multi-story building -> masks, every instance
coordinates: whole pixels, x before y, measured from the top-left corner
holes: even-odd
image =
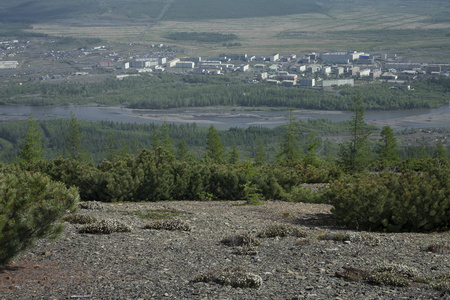
[[[325,87],[337,86],[346,85],[354,86],[354,79],[352,78],[348,79],[341,79],[327,80],[323,80],[322,82],[322,86]]]
[[[316,82],[314,78],[301,78],[300,80],[300,84],[301,86],[314,87],[316,84]]]

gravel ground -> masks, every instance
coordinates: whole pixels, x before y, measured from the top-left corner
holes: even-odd
[[[450,233],[419,234],[415,233],[364,233],[341,230],[334,225],[329,205],[277,202],[271,202],[258,206],[239,206],[237,202],[187,202],[174,202],[102,204],[102,210],[80,209],[79,214],[94,216],[99,220],[115,219],[131,227],[133,231],[107,234],[91,234],[78,232],[83,225],[66,223],[66,228],[61,238],[52,242],[45,240],[38,241],[34,248],[22,254],[4,270],[0,271],[0,299],[7,299],[365,299],[450,299],[450,293],[432,288],[431,284],[445,273],[450,279],[450,254],[444,252],[440,254],[427,251],[429,245],[435,243],[450,243]],[[416,274],[404,278],[410,285],[406,287],[370,284],[367,277],[356,281],[349,281],[339,276],[344,271],[343,267],[352,267],[372,273],[380,264],[402,266]],[[179,213],[175,217],[192,230],[160,230],[143,228],[150,220],[141,218],[137,213],[158,212]],[[258,288],[234,287],[220,279],[225,270],[237,271],[263,284]],[[263,230],[281,224],[297,229],[297,234],[283,237],[257,237]],[[247,248],[237,246],[242,237],[260,242],[259,246]],[[224,238],[233,245],[225,245]],[[347,234],[353,238],[341,238]]]

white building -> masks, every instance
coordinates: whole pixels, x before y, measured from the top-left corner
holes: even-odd
[[[346,85],[354,86],[354,79],[352,78],[348,79],[343,79],[327,80],[323,80],[322,82],[322,86],[325,87],[337,86]]]
[[[280,58],[279,54],[277,53],[270,55],[270,62],[275,62],[279,60]]]
[[[241,65],[239,69],[241,72],[245,72],[249,70],[249,65],[247,64],[243,64],[245,65]]]

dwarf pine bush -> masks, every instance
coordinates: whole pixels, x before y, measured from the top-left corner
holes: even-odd
[[[45,237],[52,238],[56,238],[63,228],[61,218],[68,211],[75,211],[79,200],[79,195],[76,188],[66,188],[64,184],[50,180],[50,178],[39,173],[27,172],[14,167],[0,172],[0,267],[5,265],[10,261],[19,253],[32,246],[36,239]]]
[[[412,172],[401,174],[385,171],[378,174],[362,174],[354,182],[348,183],[343,180],[334,182],[327,193],[328,200],[334,207],[332,211],[336,218],[337,223],[348,227],[361,230],[398,232],[411,231],[420,232],[446,230],[450,229],[450,166],[443,166],[418,173]]]

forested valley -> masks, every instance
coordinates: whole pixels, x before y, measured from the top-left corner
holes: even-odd
[[[387,110],[425,108],[434,108],[447,104],[450,90],[450,78],[428,79],[413,82],[413,90],[392,89],[393,83],[365,84],[352,87],[348,86],[336,87],[331,91],[319,89],[285,87],[263,83],[249,84],[247,80],[236,77],[230,77],[195,75],[178,75],[161,73],[120,79],[108,79],[96,82],[27,83],[22,85],[12,85],[0,89],[0,104],[20,104],[44,106],[49,105],[88,105],[94,103],[101,105],[113,105],[134,108],[158,109],[183,107],[226,106],[260,107],[277,108],[283,107],[288,108],[330,110],[348,110],[351,106],[352,93],[357,92],[364,96],[363,108],[367,110]]]

